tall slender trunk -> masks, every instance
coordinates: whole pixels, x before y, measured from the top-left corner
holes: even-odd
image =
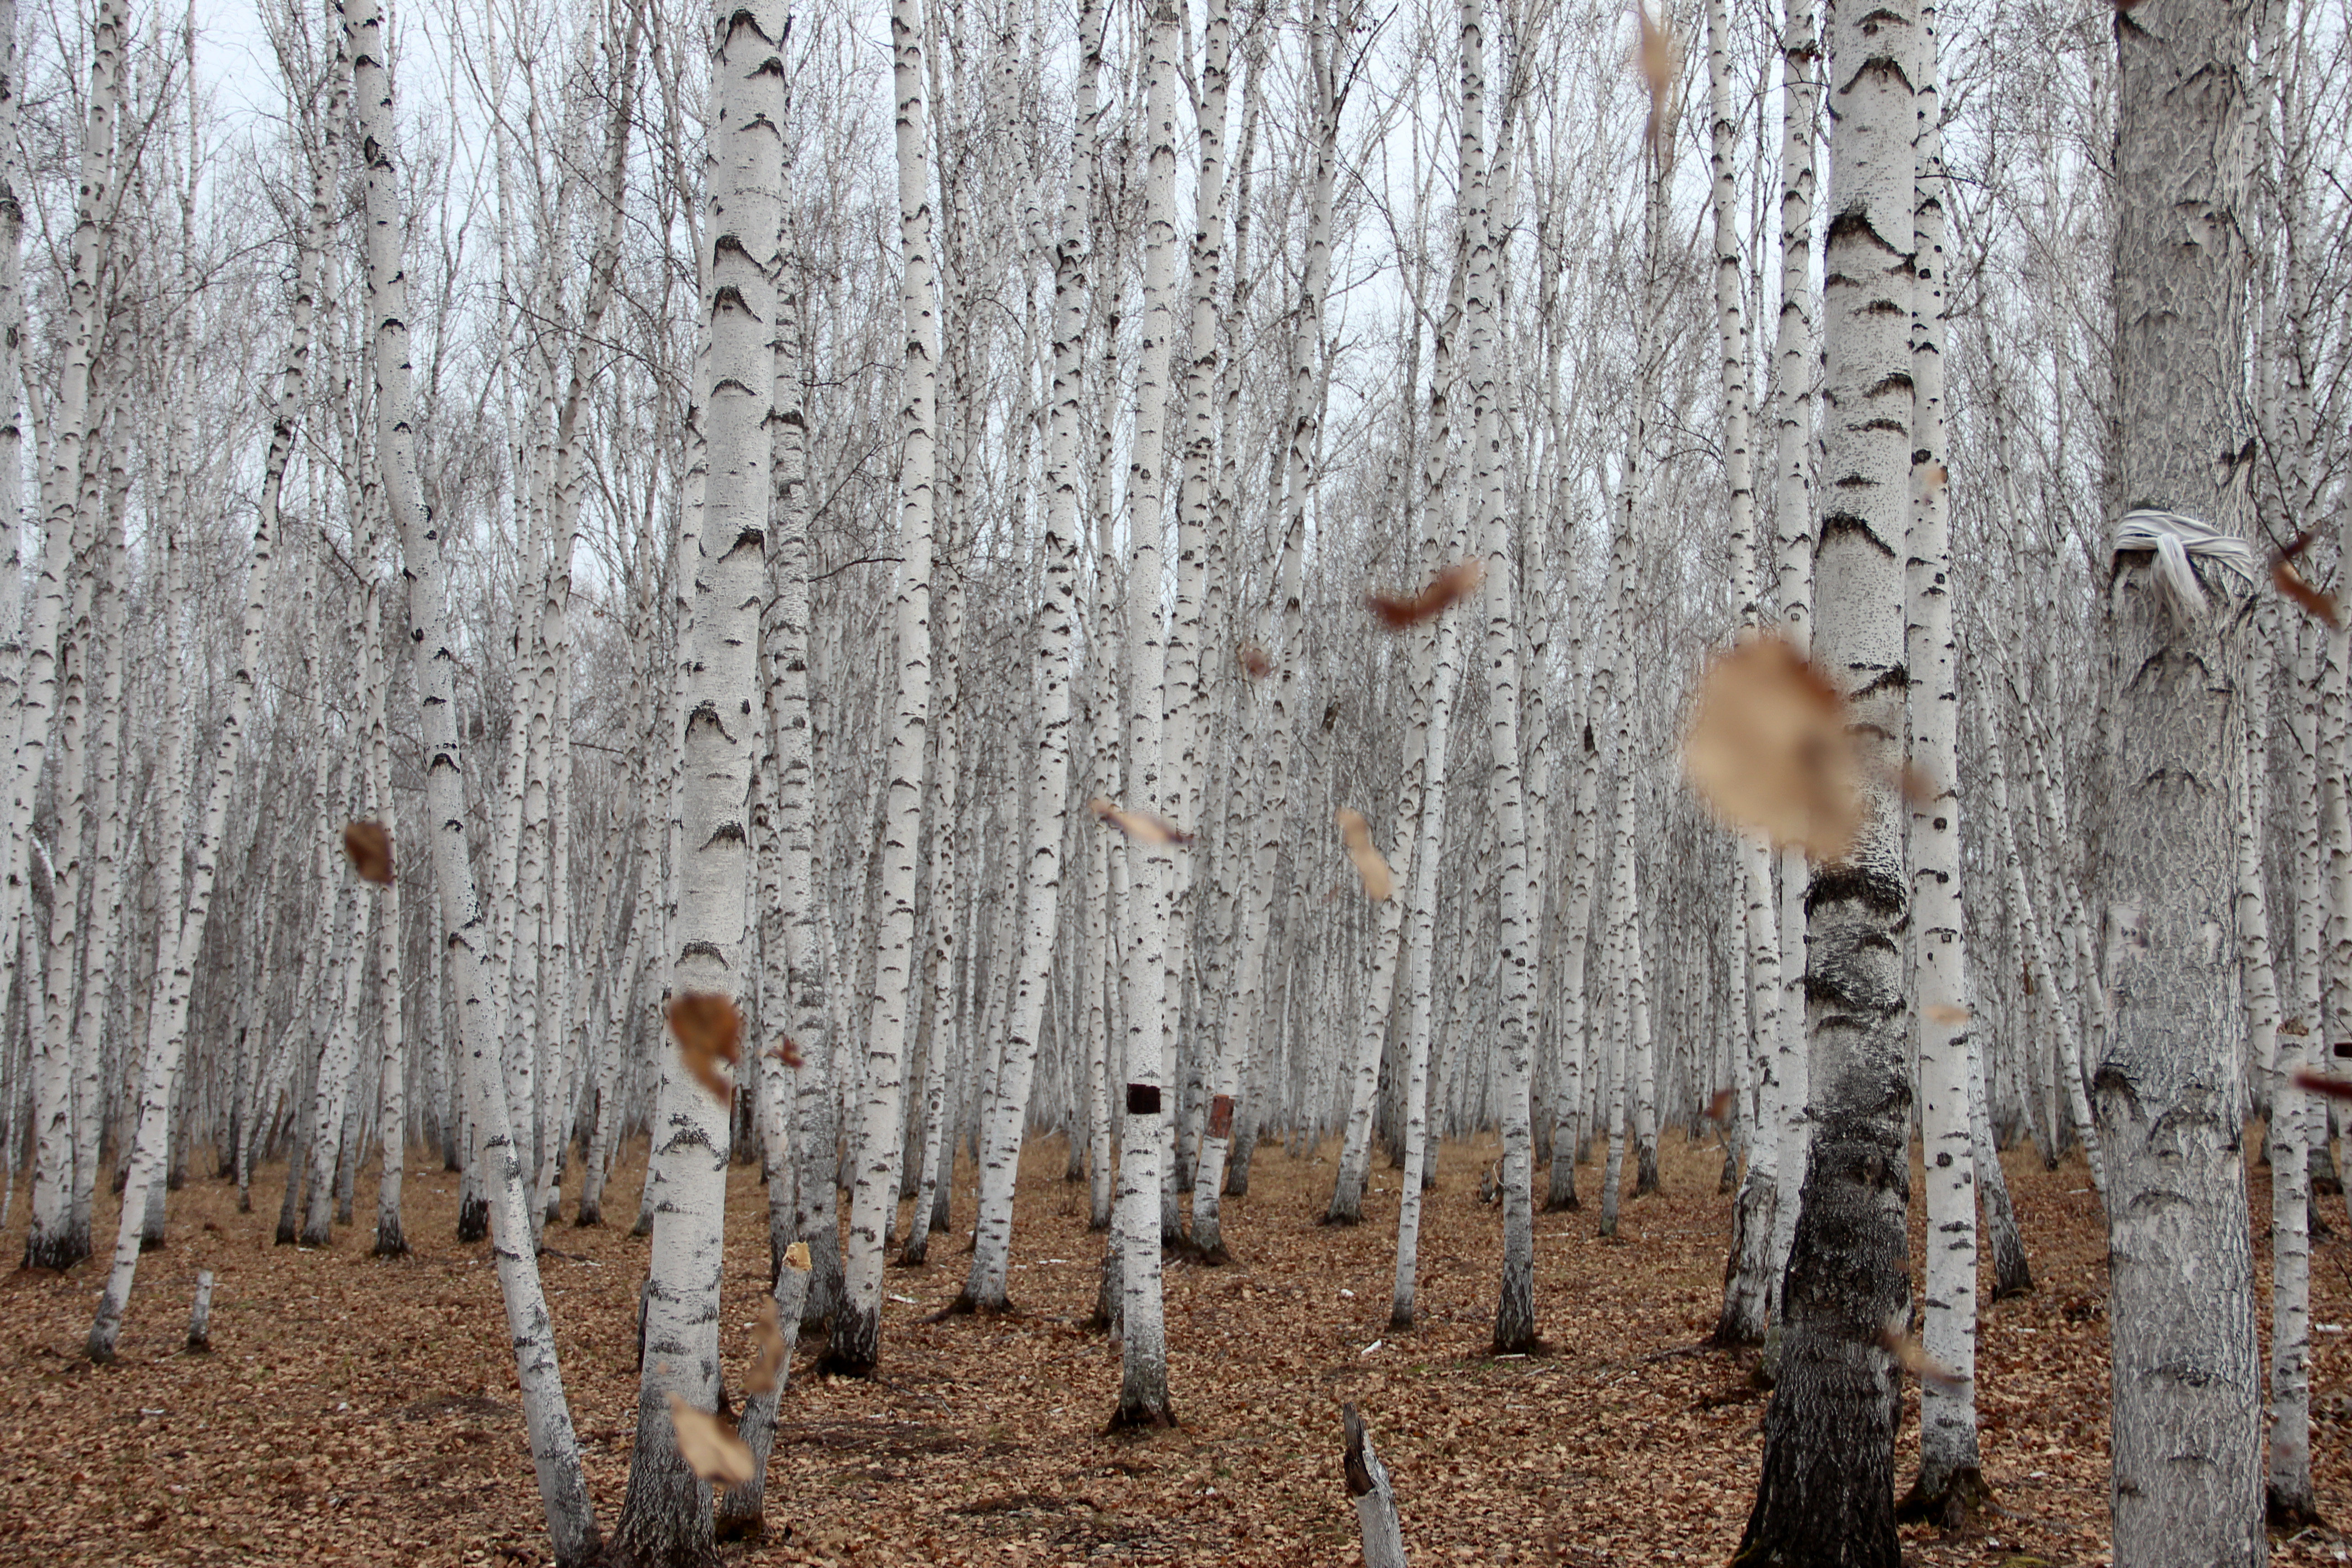
[[[2228,783],[2236,752],[2243,603],[2226,552],[2205,569],[2202,615],[2151,550],[2116,548],[2102,587],[2103,708],[2088,885],[2102,922],[2100,985],[2114,998],[2111,1026],[2094,1081],[2109,1176],[2113,1538],[2116,1568],[2164,1563],[2259,1564],[2265,1561],[2261,1394],[2249,1219],[2242,1162],[2239,1040],[2224,963],[2234,884]],[[2180,513],[2231,537],[2244,528],[2244,486],[2231,458],[2242,438],[2241,211],[2251,5],[2150,0],[2114,19],[2118,61],[2114,297],[2115,459],[2110,497],[2122,509],[2168,508],[2154,529],[2179,535]]]
[[[1105,9],[1098,0],[1087,0],[1079,17],[1080,64],[1069,171],[1055,263],[1055,321],[1046,469],[1045,595],[1037,619],[1037,662],[1041,676],[1038,748],[1030,788],[1024,871],[1027,923],[1021,946],[994,1125],[985,1130],[972,1262],[958,1305],[999,1310],[1005,1308],[1013,1194],[1049,974],[1058,941],[1070,756],[1072,658],[1078,550],[1078,426],[1087,294],[1086,219],[1091,202]],[[919,1204],[918,1230],[929,1222]]]
[[[1804,893],[1807,957],[1804,986],[1812,1133],[1786,1278],[1779,1381],[1768,1413],[1758,1495],[1735,1562],[1832,1562],[1893,1568],[1900,1560],[1893,1493],[1897,1366],[1881,1339],[1909,1312],[1906,1230],[1911,1091],[1901,934],[1910,915],[1895,775],[1906,681],[1903,575],[1908,510],[1916,105],[1907,63],[1916,58],[1918,16],[1907,0],[1869,9],[1849,5],[1832,12],[1832,190],[1825,291],[1826,502],[1815,544],[1813,656],[1848,703],[1848,731],[1865,768],[1864,823],[1844,856],[1817,864]]]
[[[1213,1092],[1225,1100],[1222,1112],[1213,1106],[1194,1187],[1192,1245],[1207,1258],[1223,1258],[1220,1193],[1230,1151],[1233,1107],[1255,1026],[1264,1010],[1264,990],[1279,851],[1288,832],[1290,755],[1305,662],[1304,570],[1307,517],[1316,486],[1324,384],[1318,372],[1330,268],[1339,120],[1344,105],[1339,56],[1350,34],[1344,16],[1326,19],[1319,3],[1309,7],[1307,67],[1316,150],[1308,190],[1305,265],[1289,346],[1282,502],[1283,533],[1276,575],[1276,670],[1261,726],[1252,853],[1242,890],[1241,949],[1219,1042]]]
[[[1914,79],[1916,121],[1912,363],[1913,391],[1910,538],[1906,558],[1912,778],[1909,839],[1917,1023],[1917,1076],[1927,1190],[1924,1349],[1954,1375],[1921,1384],[1921,1470],[1905,1506],[1956,1525],[1982,1496],[1975,1397],[1978,1250],[1974,1121],[1969,1093],[1972,1021],[1969,1014],[1958,794],[1959,761],[1944,390],[1946,219],[1936,0],[1922,0]]]
[[[716,1005],[740,1019],[747,1003],[751,779],[761,728],[754,714],[770,510],[774,355],[782,155],[782,5],[724,3],[714,12],[716,122],[709,194],[711,255],[705,303],[711,374],[706,428],[709,468],[696,551],[679,555],[694,577],[693,645],[686,664],[681,902],[671,950],[672,1019]],[[686,1028],[667,1033],[656,1102],[654,1225],[642,1310],[636,1435],[626,1492],[609,1555],[622,1563],[667,1563],[707,1559],[715,1548],[711,1490],[681,1454],[668,1408],[673,1397],[703,1411],[720,1404],[718,1340],[731,1100],[707,1089],[686,1058]]]
[[[1780,935],[1773,913],[1769,846],[1760,837],[1742,837],[1737,849],[1740,880],[1735,895],[1745,960],[1747,1031],[1731,1044],[1737,1085],[1731,1114],[1747,1147],[1748,1165],[1735,1202],[1734,1256],[1714,1340],[1724,1346],[1760,1342],[1768,1325],[1769,1241],[1778,1198],[1780,1089],[1773,1048],[1780,1032]],[[1722,358],[1725,465],[1730,521],[1729,553],[1743,635],[1754,632],[1764,617],[1756,547],[1748,330],[1740,298],[1741,274],[1734,170],[1736,128],[1731,90],[1728,0],[1709,0],[1707,14],[1711,197],[1715,297]],[[1753,1104],[1745,1091],[1745,1063],[1756,1067]]]
[[[1815,544],[1811,474],[1817,369],[1812,345],[1814,299],[1811,289],[1817,117],[1822,94],[1812,0],[1789,0],[1781,49],[1782,106],[1780,228],[1782,260],[1774,353],[1777,360],[1775,486],[1778,608],[1781,632],[1801,653],[1811,651]],[[1776,1198],[1766,1271],[1769,1318],[1776,1331],[1785,1316],[1781,1300],[1810,1156],[1810,1043],[1803,994],[1810,960],[1803,900],[1810,868],[1802,850],[1789,846],[1780,851],[1779,921],[1783,996],[1771,1069],[1778,1091]]]
[[[1179,24],[1174,0],[1152,0],[1148,25],[1147,161],[1144,200],[1144,312],[1127,495],[1129,557],[1126,608],[1128,805],[1164,815],[1172,780],[1162,748],[1169,694],[1160,612],[1165,503],[1165,436],[1176,311],[1174,204],[1176,82]],[[1128,1015],[1119,1204],[1123,1339],[1120,1392],[1114,1426],[1171,1426],[1161,1281],[1161,1200],[1164,1162],[1171,1152],[1173,1026],[1166,968],[1174,877],[1171,845],[1129,838],[1124,847],[1129,870]]]
[[[425,505],[415,448],[405,277],[402,262],[392,100],[380,0],[357,0],[345,12],[356,114],[363,143],[367,276],[377,456],[390,511],[402,534],[416,692],[419,700],[442,949],[455,986],[468,1065],[467,1115],[487,1131],[479,1163],[490,1198],[498,1269],[539,1487],[557,1561],[562,1568],[593,1561],[599,1549],[598,1532],[557,1363],[552,1331],[530,1246],[531,1223],[496,1071],[498,1046],[488,1017],[481,969],[481,919],[464,834],[466,813],[455,701],[455,654],[446,636],[446,577],[437,531]]]
[[[915,858],[922,825],[925,749],[930,706],[930,607],[939,342],[932,251],[920,0],[893,0],[891,15],[905,350],[898,501],[900,564],[896,596],[897,687],[885,771],[887,795],[873,947],[875,976],[844,1292],[824,1359],[828,1369],[859,1374],[870,1373],[878,1354],[884,1248],[894,1223],[898,1193],[898,1125],[914,969]]]

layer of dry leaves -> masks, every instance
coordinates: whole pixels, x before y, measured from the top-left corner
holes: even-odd
[[[961,1249],[938,1244],[929,1268],[889,1273],[882,1376],[874,1383],[808,1379],[805,1340],[779,1421],[767,1543],[728,1550],[754,1563],[1346,1563],[1358,1556],[1340,1468],[1342,1401],[1360,1405],[1394,1479],[1416,1563],[1634,1564],[1727,1562],[1751,1499],[1764,1399],[1740,1359],[1695,1348],[1713,1323],[1729,1226],[1715,1151],[1668,1142],[1664,1195],[1630,1202],[1619,1242],[1596,1240],[1591,1213],[1538,1215],[1538,1309],[1549,1354],[1496,1362],[1485,1354],[1499,1245],[1499,1211],[1475,1199],[1487,1144],[1447,1148],[1423,1223],[1421,1329],[1388,1332],[1396,1175],[1381,1168],[1360,1229],[1320,1228],[1333,1149],[1299,1162],[1264,1149],[1249,1196],[1227,1205],[1228,1267],[1171,1264],[1167,1279],[1176,1432],[1106,1436],[1118,1377],[1116,1351],[1078,1326],[1092,1303],[1100,1249],[1055,1140],[1031,1148],[1015,1237],[1014,1318],[921,1321],[961,1284]],[[0,1561],[52,1563],[535,1563],[548,1561],[493,1274],[484,1247],[453,1243],[456,1180],[433,1163],[411,1175],[408,1259],[372,1259],[366,1221],[318,1253],[270,1246],[278,1171],[255,1184],[265,1212],[236,1215],[229,1187],[206,1180],[173,1195],[170,1247],[143,1260],[119,1366],[94,1371],[79,1359],[101,1269],[11,1275],[0,1290]],[[1985,1456],[2000,1510],[1965,1537],[1906,1532],[1911,1563],[2098,1565],[2105,1561],[2104,1247],[2096,1203],[2078,1163],[2047,1173],[2028,1152],[2008,1167],[2041,1289],[1988,1310],[1979,1372]],[[610,1193],[623,1227],[551,1230],[543,1268],[567,1383],[605,1528],[620,1506],[632,1434],[634,1309],[647,1243],[626,1237],[640,1167],[626,1167]],[[2315,1443],[2322,1510],[2351,1521],[2352,1250],[2330,1239],[2315,1257]],[[766,1241],[753,1173],[739,1167],[730,1198],[724,1339],[731,1387],[749,1373]],[[178,1352],[196,1268],[217,1271],[210,1357]],[[2344,1562],[2336,1536],[2315,1531],[2277,1553],[2282,1563]],[[0,1242],[21,1257],[21,1219]],[[2252,1212],[2269,1212],[2259,1171]]]

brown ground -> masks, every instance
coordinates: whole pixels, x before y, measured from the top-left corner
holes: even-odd
[[[961,1283],[960,1247],[936,1244],[929,1269],[889,1275],[882,1379],[793,1383],[772,1470],[770,1542],[735,1554],[756,1563],[1349,1563],[1355,1526],[1339,1479],[1339,1402],[1359,1403],[1394,1475],[1416,1563],[1639,1564],[1726,1562],[1751,1499],[1764,1402],[1738,1361],[1692,1348],[1712,1325],[1728,1228],[1714,1151],[1668,1144],[1664,1195],[1629,1204],[1621,1242],[1597,1241],[1591,1213],[1538,1216],[1538,1315],[1551,1354],[1497,1362],[1484,1355],[1499,1247],[1499,1211],[1475,1201],[1481,1147],[1448,1147],[1423,1227],[1423,1327],[1403,1337],[1387,1331],[1396,1175],[1381,1169],[1362,1228],[1318,1228],[1332,1151],[1306,1163],[1263,1152],[1252,1196],[1229,1205],[1230,1267],[1171,1265],[1167,1278],[1176,1432],[1110,1437],[1117,1353],[1076,1326],[1092,1305],[1099,1249],[1055,1140],[1030,1151],[1016,1235],[1013,1320],[919,1321]],[[236,1215],[231,1188],[206,1181],[173,1196],[170,1247],[145,1258],[119,1366],[93,1371],[77,1356],[101,1275],[94,1263],[62,1277],[18,1272],[0,1288],[0,1562],[524,1563],[548,1559],[486,1249],[452,1243],[456,1182],[432,1163],[409,1185],[410,1258],[373,1260],[365,1222],[321,1253],[271,1247],[278,1174],[256,1180],[268,1212]],[[1986,1312],[1979,1375],[1986,1462],[2000,1510],[1964,1538],[1906,1532],[1913,1563],[2098,1565],[2105,1560],[2104,1251],[2096,1206],[2079,1163],[2048,1173],[2027,1153],[2008,1165],[2041,1289]],[[605,1528],[619,1508],[632,1434],[634,1307],[646,1242],[563,1226],[542,1262],[570,1395]],[[2315,1437],[2322,1510],[2352,1520],[2350,1334],[2316,1333]],[[739,1169],[731,1199],[725,1343],[737,1377],[766,1247],[752,1173]],[[2314,1319],[2352,1324],[2352,1254],[2336,1241],[2317,1251]],[[178,1353],[194,1270],[217,1270],[212,1356]],[[2279,1552],[2289,1563],[2344,1562],[2336,1536],[2315,1531]],[[637,1166],[615,1179],[614,1209],[634,1215]],[[21,1257],[21,1220],[0,1247]]]

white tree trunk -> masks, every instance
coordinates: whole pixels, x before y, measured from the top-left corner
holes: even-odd
[[[930,704],[930,603],[939,342],[932,252],[921,16],[919,0],[893,0],[891,16],[901,250],[901,300],[906,335],[898,487],[899,554],[896,604],[897,692],[885,767],[887,795],[879,899],[873,944],[875,974],[845,1280],[845,1301],[835,1314],[824,1361],[832,1370],[869,1373],[877,1357],[884,1249],[895,1220],[899,1156],[898,1126],[916,949],[914,927],[915,858],[922,824],[925,743]]]
[[[1811,276],[1815,169],[1815,122],[1822,92],[1811,0],[1790,0],[1782,41],[1781,267],[1777,338],[1775,498],[1779,614],[1781,632],[1800,652],[1811,652],[1814,541],[1810,467],[1816,382]],[[1780,852],[1780,940],[1783,996],[1771,1069],[1779,1101],[1776,1193],[1766,1277],[1771,1318],[1776,1330],[1782,1316],[1780,1299],[1810,1159],[1810,1056],[1803,993],[1810,961],[1802,900],[1810,872],[1803,851],[1790,846]]]
[[[753,997],[746,983],[751,773],[760,740],[758,663],[770,513],[774,326],[782,178],[782,6],[730,4],[714,12],[716,122],[709,194],[711,258],[705,302],[711,378],[706,426],[709,468],[696,551],[680,554],[694,574],[694,617],[685,698],[682,897],[670,954],[673,1009],[714,998],[740,1016]],[[680,1454],[667,1405],[673,1395],[701,1411],[719,1405],[719,1324],[730,1103],[697,1080],[674,1028],[666,1034],[655,1120],[660,1156],[647,1179],[656,1185],[650,1262],[643,1305],[636,1439],[611,1554],[625,1563],[666,1563],[710,1551],[714,1528],[710,1489]]]
[[[1175,322],[1177,241],[1174,234],[1175,100],[1179,23],[1173,0],[1153,0],[1148,29],[1147,163],[1144,199],[1144,313],[1127,496],[1129,556],[1126,612],[1128,806],[1164,816],[1172,777],[1163,756],[1163,716],[1170,703],[1160,613],[1165,500],[1165,433]],[[1171,1012],[1181,1000],[1168,995],[1166,965],[1174,879],[1172,846],[1132,837],[1123,846],[1129,869],[1126,1084],[1119,1203],[1123,1341],[1120,1392],[1113,1426],[1171,1426],[1161,1283],[1161,1189],[1173,1119]]]
[[[1975,1397],[1978,1257],[1975,1138],[1969,1089],[1972,1020],[1969,1015],[1958,791],[1959,767],[1945,412],[1946,182],[1941,150],[1937,5],[1924,0],[1914,77],[1916,119],[1910,542],[1906,555],[1912,793],[1909,839],[1917,1026],[1917,1082],[1927,1189],[1924,1350],[1952,1376],[1921,1384],[1921,1470],[1908,1503],[1949,1524],[1961,1523],[1982,1494]]]
[[[497,1042],[487,1017],[481,970],[481,921],[464,835],[466,813],[455,701],[455,652],[446,637],[446,574],[437,535],[424,502],[415,449],[405,278],[402,261],[392,101],[380,0],[358,0],[345,10],[357,120],[364,146],[368,295],[375,392],[375,438],[386,500],[402,536],[416,691],[422,713],[428,818],[432,825],[441,942],[455,988],[469,1067],[467,1115],[485,1129],[483,1174],[490,1194],[498,1267],[535,1469],[557,1562],[563,1568],[588,1563],[598,1553],[597,1530],[556,1360],[552,1331],[530,1247],[531,1219],[495,1071]]]
[[[1059,938],[1070,752],[1072,659],[1078,546],[1078,424],[1087,291],[1086,219],[1092,195],[1104,9],[1097,0],[1087,0],[1079,16],[1080,69],[1060,238],[1055,253],[1053,376],[1046,458],[1045,598],[1038,611],[1039,727],[1035,770],[1030,783],[1024,869],[1026,916],[993,1125],[984,1127],[973,1258],[958,1305],[972,1309],[1005,1309],[1013,1196],[1050,971]],[[928,1193],[919,1199],[915,1225],[919,1232],[928,1225]]]
[[[1896,790],[1906,665],[1903,565],[1909,510],[1912,405],[1910,332],[1915,186],[1916,9],[1902,0],[1832,11],[1832,205],[1839,216],[1828,240],[1826,274],[1840,285],[1826,296],[1824,503],[1815,550],[1814,661],[1847,701],[1846,730],[1864,771],[1863,823],[1845,855],[1816,865],[1803,895],[1808,952],[1804,985],[1811,1132],[1786,1278],[1779,1381],[1766,1415],[1761,1477],[1738,1554],[1759,1561],[1893,1563],[1899,1559],[1893,1492],[1896,1365],[1877,1335],[1909,1311],[1906,1229],[1911,1098],[1902,937],[1910,911]],[[1783,1153],[1784,1191],[1797,1164]]]

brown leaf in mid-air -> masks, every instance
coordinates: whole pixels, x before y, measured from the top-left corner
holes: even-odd
[[[1660,141],[1678,52],[1675,40],[1668,26],[1652,20],[1645,0],[1638,0],[1636,10],[1639,26],[1638,63],[1651,102],[1646,133],[1649,143],[1654,148]]]
[[[745,1385],[747,1392],[753,1395],[775,1392],[788,1349],[782,1334],[777,1303],[772,1296],[761,1306],[752,1329],[756,1355]]]
[[[811,1268],[811,1252],[805,1241],[795,1241],[786,1247],[783,1257],[784,1265],[792,1269],[804,1271]]]
[[[1392,880],[1390,867],[1372,843],[1370,826],[1363,815],[1349,807],[1339,807],[1335,816],[1346,850],[1355,867],[1367,898],[1375,902],[1384,901],[1391,895]]]
[[[1717,1091],[1710,1100],[1705,1112],[1706,1118],[1719,1123],[1727,1122],[1735,1102],[1736,1097],[1733,1090],[1727,1089]]]
[[[1237,647],[1237,659],[1246,675],[1255,679],[1264,679],[1273,668],[1272,659],[1264,648],[1252,641],[1244,638]]]
[[[1925,807],[1932,805],[1944,792],[1932,774],[1918,764],[1907,762],[1895,770],[1892,782],[1906,804],[1914,807]]]
[[[343,831],[344,848],[356,874],[367,881],[388,886],[394,879],[393,845],[389,831],[379,822],[365,819],[350,822]]]
[[[1483,582],[1486,563],[1478,557],[1471,557],[1440,569],[1418,593],[1411,595],[1389,595],[1373,589],[1365,595],[1366,606],[1381,625],[1391,630],[1401,630],[1435,617],[1466,596]]]
[[[1192,837],[1152,814],[1121,808],[1104,799],[1098,797],[1088,801],[1088,809],[1100,819],[1132,840],[1149,844],[1189,845]]]
[[[669,1393],[667,1399],[679,1453],[690,1469],[704,1480],[738,1486],[751,1479],[753,1473],[752,1453],[731,1428],[714,1415],[696,1408],[676,1393]]]
[[[2294,1076],[2294,1084],[2306,1091],[2339,1100],[2352,1100],[2352,1081],[2335,1078],[2307,1068],[2297,1070]]]
[[[1931,1004],[1922,1008],[1922,1016],[1929,1022],[1954,1028],[1966,1025],[1973,1016],[1968,1008],[1946,1004]]]
[[[2333,629],[2340,625],[2336,597],[2313,586],[2293,563],[2310,544],[2314,536],[2305,530],[2273,556],[2271,571],[2273,585],[2283,595]]]
[[[2279,1025],[2278,1031],[2281,1035],[2300,1038],[2307,1037],[2309,1030],[2305,1019],[2299,1015],[2286,1019]]]
[[[788,1036],[782,1036],[778,1043],[763,1054],[789,1068],[799,1069],[803,1064],[803,1058],[797,1043]]]
[[[687,1070],[723,1105],[730,1105],[734,1086],[730,1077],[719,1072],[717,1065],[721,1059],[732,1067],[740,1065],[741,1016],[731,999],[717,993],[684,993],[670,1002],[667,1014]]]
[[[1847,728],[1846,704],[1833,684],[1784,638],[1766,633],[1714,658],[1705,674],[1683,742],[1683,767],[1690,784],[1726,824],[1803,850],[1818,861],[1843,857],[1864,819],[1861,763]]]
[[[1958,1396],[1966,1391],[1969,1380],[1928,1355],[1917,1341],[1890,1324],[1882,1330],[1880,1344],[1905,1371],[1917,1377],[1923,1384],[1948,1396]]]

